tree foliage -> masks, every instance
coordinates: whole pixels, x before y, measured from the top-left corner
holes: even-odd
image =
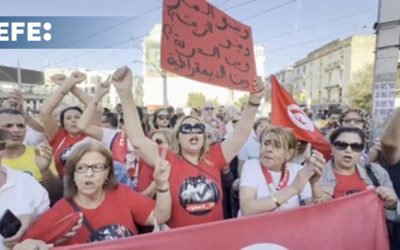
[[[349,84],[348,89],[347,96],[352,106],[364,109],[364,110],[369,111],[372,109],[372,104],[373,98],[372,94],[373,74],[373,64],[368,64],[361,70],[357,72],[353,75],[353,81]],[[398,71],[397,84],[397,90],[400,86],[400,71]]]
[[[205,101],[206,101],[206,97],[201,93],[195,92],[197,93],[188,93],[187,100],[187,106],[191,108],[197,108],[202,107]]]

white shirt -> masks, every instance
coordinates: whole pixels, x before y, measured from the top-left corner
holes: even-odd
[[[40,215],[49,209],[49,205],[50,203],[48,193],[33,177],[28,174],[5,167],[6,166],[1,167],[6,173],[6,182],[0,188],[0,218],[8,208],[11,212],[17,216],[22,215],[31,215],[35,220]],[[2,245],[2,238],[0,235],[0,250],[5,249],[4,245]]]
[[[243,167],[240,184],[241,187],[248,187],[256,189],[257,193],[256,198],[263,198],[267,197],[271,194],[264,176],[260,162],[254,159],[245,162]],[[304,200],[312,196],[310,183],[307,183],[304,188],[302,192],[297,196],[290,198],[287,202],[283,203],[281,207],[275,210],[276,211],[278,210],[292,208],[300,206],[300,200]],[[292,184],[297,174],[303,167],[299,164],[287,162],[286,166],[289,171],[289,176],[288,185]],[[281,172],[270,171],[273,181],[273,185],[275,187],[279,184],[281,177]],[[273,190],[273,194],[278,191]]]

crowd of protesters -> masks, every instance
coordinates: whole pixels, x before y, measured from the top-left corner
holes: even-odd
[[[16,233],[5,238],[1,237],[0,249],[47,249],[53,245],[67,245],[115,239],[161,230],[172,230],[180,227],[293,208],[309,204],[327,202],[332,199],[353,194],[373,186],[384,207],[393,250],[400,248],[400,227],[397,222],[400,218],[400,109],[395,110],[382,137],[373,141],[369,139],[369,124],[367,114],[357,109],[332,114],[327,124],[321,129],[332,148],[332,159],[326,159],[306,141],[298,140],[290,128],[271,126],[269,117],[255,117],[265,94],[264,84],[258,80],[254,81],[248,103],[240,110],[230,106],[226,107],[207,102],[202,107],[194,108],[186,115],[181,108],[163,107],[150,114],[136,105],[132,90],[132,73],[128,67],[116,69],[112,77],[96,86],[95,94],[91,99],[76,86],[87,78],[83,73],[75,72],[68,76],[61,74],[54,75],[51,80],[60,87],[42,104],[39,114],[31,115],[24,111],[22,94],[14,90],[0,110],[0,216],[8,209],[22,222]],[[108,94],[111,84],[115,87],[121,103],[112,111],[101,106],[102,98]],[[69,92],[81,100],[82,106],[68,106],[62,101]]]

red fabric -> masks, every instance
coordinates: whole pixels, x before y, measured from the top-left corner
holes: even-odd
[[[139,249],[162,249],[166,250],[181,249],[201,250],[208,249],[241,249],[247,246],[258,243],[273,243],[281,245],[291,250],[316,249],[356,249],[371,250],[380,249],[384,250],[389,249],[384,213],[382,204],[374,191],[369,190],[358,194],[334,200],[330,202],[318,205],[314,205],[254,216],[244,217],[237,219],[193,226],[160,233],[149,234],[131,238],[86,245],[61,248],[67,250],[78,249],[82,250]]]
[[[336,198],[348,195],[355,192],[359,192],[365,190],[367,186],[367,184],[363,182],[357,171],[356,170],[353,174],[348,176],[335,173],[335,175],[337,183],[334,190],[334,197]]]
[[[151,183],[154,180],[153,175],[154,171],[154,167],[151,167],[149,166],[141,160],[139,162],[139,174],[138,183],[136,189],[137,192],[141,192],[145,190]]]
[[[110,149],[112,153],[113,157],[114,160],[119,162],[123,164],[125,164],[126,160],[126,156],[128,151],[128,146],[127,142],[128,138],[127,137],[123,131],[119,131],[116,135],[112,142],[111,148]]]
[[[187,161],[171,151],[168,151],[166,158],[172,166],[170,176],[170,187],[172,199],[172,212],[171,219],[166,223],[172,228],[221,220],[223,219],[221,176],[221,170],[227,165],[222,152],[221,144],[217,144],[210,147],[208,154],[208,159],[210,166],[203,161],[196,166]]]
[[[107,191],[106,196],[102,204],[97,209],[87,209],[80,207],[81,211],[92,226],[96,230],[104,226],[112,224],[118,224],[123,225],[129,229],[134,235],[138,233],[134,221],[140,224],[144,224],[151,212],[155,206],[155,202],[151,199],[143,196],[131,190],[125,185],[119,184],[115,190]],[[35,222],[35,223],[27,232],[28,235],[30,231],[44,231],[56,222],[74,211],[71,206],[65,198],[63,198]],[[83,225],[77,232],[75,236],[71,238],[65,243],[66,245],[83,243],[87,242],[90,233],[86,227]]]
[[[297,139],[303,140],[311,143],[313,148],[317,150],[323,154],[326,160],[332,159],[330,145],[323,136],[310,119],[301,109],[294,100],[280,84],[273,74],[271,77],[271,89],[272,111],[272,115],[271,124],[292,128]]]
[[[56,133],[54,137],[50,142],[50,146],[52,147],[53,151],[54,159],[57,171],[60,178],[62,179],[64,175],[64,165],[65,167],[66,160],[71,152],[70,151],[73,145],[86,137],[86,135],[82,133],[77,136],[73,137],[70,136],[65,129],[60,127]]]

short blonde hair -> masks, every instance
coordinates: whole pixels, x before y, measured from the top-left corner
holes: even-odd
[[[283,149],[286,151],[290,149],[292,149],[296,150],[297,146],[297,141],[293,133],[292,129],[283,127],[273,126],[274,127],[267,128],[263,130],[260,137],[260,141],[261,145],[262,145],[265,138],[268,134],[272,133],[277,136],[278,141]]]
[[[178,120],[173,130],[172,143],[172,148],[177,154],[181,155],[181,149],[178,138],[180,128],[184,121],[191,118],[196,120],[199,123],[204,124],[199,117],[194,116],[190,115],[187,115]],[[205,130],[203,134],[204,142],[202,148],[201,148],[199,156],[198,161],[205,161],[206,165],[210,165],[210,163],[207,158],[207,154],[209,149],[209,143],[207,143],[207,137],[205,132]]]
[[[74,149],[67,161],[64,171],[66,180],[66,188],[64,193],[66,198],[72,198],[77,194],[78,190],[74,180],[74,176],[75,170],[76,165],[84,155],[90,152],[95,152],[99,153],[104,156],[106,160],[106,164],[109,169],[109,173],[107,179],[107,180],[104,184],[103,188],[111,190],[117,188],[118,182],[114,174],[113,159],[110,151],[100,143],[86,143],[79,146],[78,148]]]

